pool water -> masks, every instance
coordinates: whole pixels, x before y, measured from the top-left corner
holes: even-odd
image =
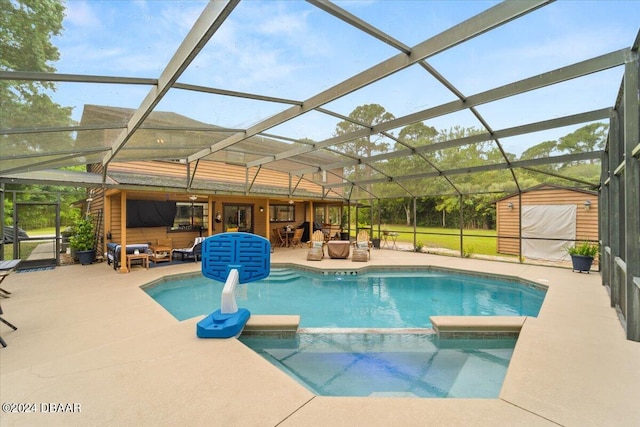
[[[293,269],[272,269],[270,276],[264,280],[237,286],[236,291],[237,306],[248,309],[252,314],[285,315],[295,314],[301,317],[300,328],[431,328],[429,316],[440,315],[531,316],[537,316],[546,291],[515,282],[477,276],[436,272],[431,271],[375,272],[363,274],[322,274]],[[221,294],[224,284],[199,276],[163,282],[142,288],[178,320],[183,320],[211,313],[220,307]]]
[[[498,397],[515,344],[515,338],[485,339],[454,339],[442,340],[431,334],[310,334],[302,333],[295,339],[274,339],[258,337],[239,337],[241,341],[315,394],[325,396],[409,397],[430,398],[494,398]]]

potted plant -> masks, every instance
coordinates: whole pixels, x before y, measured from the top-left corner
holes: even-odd
[[[74,227],[74,234],[69,239],[70,247],[75,251],[75,255],[83,266],[84,265],[91,264],[95,257],[95,239],[93,222],[89,216],[78,221]]]
[[[572,260],[573,271],[590,273],[589,272],[594,259],[598,254],[599,250],[598,245],[585,241],[577,244],[572,247],[567,247],[566,249]]]

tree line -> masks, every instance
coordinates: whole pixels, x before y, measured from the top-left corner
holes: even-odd
[[[508,170],[489,170],[476,173],[464,173],[462,169],[521,160],[536,159],[603,149],[607,137],[608,125],[604,123],[590,123],[554,141],[543,141],[528,148],[519,156],[505,151],[492,140],[446,145],[446,141],[461,140],[486,133],[485,129],[456,127],[440,130],[420,122],[403,127],[396,135],[369,135],[337,146],[336,150],[353,159],[366,158],[395,151],[432,145],[433,149],[423,150],[411,155],[389,158],[367,164],[359,163],[345,170],[345,179],[355,181],[383,177],[418,175],[415,179],[400,180],[399,184],[392,182],[365,184],[358,191],[357,200],[370,199],[376,220],[380,211],[380,223],[412,225],[414,194],[416,198],[416,223],[420,226],[432,226],[495,229],[495,202],[505,195],[545,183],[571,187],[579,183],[589,183],[595,187],[599,181],[600,166],[592,160],[549,164],[536,167],[515,169],[513,173]],[[378,104],[367,104],[355,108],[346,120],[337,124],[334,136],[344,135],[394,119],[394,115]],[[361,214],[358,223],[370,224],[370,210]],[[420,172],[435,172],[425,179],[419,177]],[[450,176],[439,172],[454,171]],[[403,192],[407,193],[405,197],[397,197]]]

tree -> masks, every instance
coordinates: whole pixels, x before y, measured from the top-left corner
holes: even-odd
[[[438,133],[436,129],[421,122],[417,122],[407,126],[402,129],[399,134],[399,139],[405,143],[413,147],[418,147],[433,143]],[[403,147],[397,147],[400,149]]]
[[[63,2],[56,0],[0,0],[0,70],[8,71],[55,72],[55,67],[51,64],[59,59],[58,48],[51,43],[51,38],[61,34],[65,8]],[[21,128],[37,126],[65,126],[71,123],[71,107],[63,107],[52,101],[47,93],[57,90],[54,82],[46,81],[32,81],[0,80],[0,128]],[[33,138],[33,134],[5,135],[2,142],[3,150],[23,153],[37,151],[45,144],[62,148],[71,144],[72,140],[68,133],[57,133],[43,138]]]
[[[529,148],[522,153],[521,159],[531,159],[546,158],[551,157],[552,153],[557,149],[558,141],[549,140],[538,144]]]
[[[367,104],[355,108],[349,115],[350,120],[340,122],[336,125],[335,136],[347,135],[360,130],[364,127],[372,127],[380,123],[394,119],[395,117],[381,106],[377,104]],[[341,152],[353,158],[366,158],[378,153],[386,152],[388,148],[388,144],[382,141],[383,137],[379,134],[369,135],[346,142],[336,147],[336,150]],[[372,169],[365,165],[361,165],[352,169],[349,171],[345,171],[347,175],[351,174],[356,180],[372,178]]]
[[[0,71],[55,72],[54,62],[59,59],[58,49],[50,39],[62,33],[65,7],[63,2],[58,0],[0,0]],[[57,126],[66,126],[71,124],[72,107],[63,107],[52,100],[49,95],[57,89],[55,83],[48,81],[34,81],[0,80],[0,129]],[[0,143],[3,153],[21,153],[26,154],[48,150],[45,146],[63,149],[72,145],[73,140],[69,132],[56,132],[44,134],[36,134],[32,133],[0,136]],[[56,198],[51,193],[61,193],[61,214],[63,224],[74,222],[77,209],[69,205],[83,196],[85,190],[78,188],[66,188],[55,186],[22,185],[18,187],[8,184],[6,190],[21,190],[18,194],[19,201],[40,202],[50,202]],[[45,227],[52,226],[50,215],[45,214],[42,206],[21,212],[21,221],[28,223],[35,227]],[[7,210],[12,210],[12,201],[7,199]],[[4,221],[11,222],[11,216],[7,215]]]
[[[362,129],[363,126],[372,127],[378,124],[394,119],[395,117],[381,106],[377,104],[369,104],[356,107],[348,116],[354,121],[345,121],[339,122],[336,126],[335,136],[339,136],[351,133]],[[347,142],[337,147],[338,150],[357,157],[369,157],[375,153],[386,152],[388,148],[388,144],[381,141],[381,136],[377,134],[375,135],[370,135]]]
[[[435,128],[428,126],[421,122],[417,122],[409,125],[401,129],[398,138],[402,143],[395,143],[395,150],[402,150],[408,147],[418,147],[428,145],[433,143],[438,134]],[[415,154],[406,156],[393,158],[388,161],[386,170],[389,175],[394,176],[425,172],[433,170],[430,156],[422,154]],[[397,204],[401,207],[404,213],[404,221],[407,226],[411,224],[413,208],[412,198],[397,199]],[[403,187],[418,194],[418,188],[422,187],[421,180],[417,179],[410,182],[406,181],[402,183]],[[383,188],[385,186],[378,186],[375,193],[378,193],[378,187]]]
[[[557,146],[559,150],[567,152],[571,154],[592,151],[605,148],[604,147],[608,129],[608,125],[601,123],[593,123],[580,128],[573,132],[559,139]],[[594,162],[593,158],[590,163]]]

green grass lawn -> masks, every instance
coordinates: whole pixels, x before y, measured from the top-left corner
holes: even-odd
[[[430,227],[418,227],[416,241],[421,244],[426,248],[444,248],[457,251],[460,251],[460,240],[459,229],[453,229]],[[497,242],[495,230],[464,230],[463,246],[465,254],[471,255],[475,254],[484,255],[498,255],[496,251]],[[413,227],[400,225],[385,226],[388,231],[400,233],[396,241],[400,242],[413,244]],[[30,237],[55,234],[55,228],[46,228],[48,229],[30,230],[28,233]],[[27,256],[37,244],[30,242],[23,242],[21,245],[22,256]],[[13,244],[5,245],[5,259],[12,259]],[[374,227],[374,237],[377,233],[377,228]],[[352,226],[352,231],[356,228]]]
[[[416,240],[418,244],[422,244],[426,248],[443,248],[460,251],[460,230],[456,229],[429,227],[417,227],[416,230],[417,235]],[[475,254],[490,255],[497,255],[497,234],[495,230],[463,230],[463,246],[465,254],[471,255]],[[401,225],[389,225],[385,228],[391,232],[395,232],[399,233],[397,242],[409,243],[413,244],[413,227]],[[374,237],[377,233],[377,228],[374,226]]]
[[[37,246],[39,242],[22,241],[20,245],[20,258],[26,259]],[[55,227],[49,227],[51,228],[46,228],[26,231],[29,237],[50,236],[55,235]],[[4,260],[13,259],[13,244],[9,243],[4,245]]]

